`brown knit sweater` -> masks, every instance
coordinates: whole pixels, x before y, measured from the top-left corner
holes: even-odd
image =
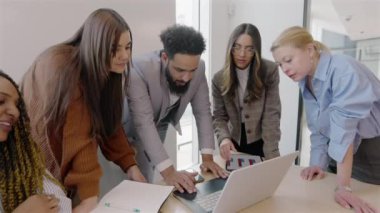
[[[30,119],[33,139],[40,144],[42,150],[45,154],[47,167],[56,178],[62,181],[65,187],[69,189],[75,189],[79,196],[80,200],[93,196],[97,196],[99,192],[99,182],[102,174],[97,155],[97,149],[98,143],[95,139],[90,137],[90,116],[79,89],[79,86],[69,105],[62,132],[62,139],[58,141],[48,137],[46,127],[37,121],[41,114],[43,109],[47,102],[46,91],[50,89],[53,82],[49,81],[55,73],[63,66],[71,56],[75,48],[61,45],[57,47],[50,48],[41,54],[36,60],[25,75],[22,82],[22,88]],[[134,150],[130,147],[123,129],[120,123],[120,126],[114,135],[105,143],[99,146],[105,157],[118,165],[126,172],[129,167],[136,164]]]

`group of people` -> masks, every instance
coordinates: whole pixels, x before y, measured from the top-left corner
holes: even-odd
[[[205,73],[205,66],[200,57],[205,49],[205,41],[201,34],[190,27],[175,25],[164,30],[160,36],[163,45],[163,49],[132,59],[132,32],[125,20],[116,12],[110,9],[98,9],[91,14],[71,39],[51,47],[40,54],[24,76],[19,86],[6,74],[0,71],[0,211],[9,212],[89,212],[96,206],[99,193],[99,183],[102,173],[97,156],[98,146],[106,158],[120,166],[130,180],[145,182],[152,181],[154,169],[159,171],[165,182],[181,192],[195,192],[195,172],[176,171],[163,145],[169,124],[181,132],[179,121],[189,103],[196,121],[202,161],[200,167],[203,172],[211,172],[217,177],[226,178],[229,174],[214,161],[214,132],[218,143],[221,156],[227,160],[231,158],[232,150],[261,156],[266,160],[279,156],[281,104],[279,94],[279,66],[287,76],[299,83],[306,108],[307,119],[311,134],[311,165],[302,171],[301,177],[308,180],[323,177],[331,162],[336,162],[337,186],[334,199],[344,207],[352,207],[359,211],[375,211],[372,207],[353,194],[349,188],[351,176],[367,183],[380,184],[380,115],[380,81],[370,70],[350,57],[330,54],[325,46],[315,40],[303,27],[292,27],[284,31],[274,42],[271,50],[276,63],[261,57],[261,37],[258,29],[252,24],[244,23],[235,28],[229,39],[223,68],[215,74],[212,80],[212,110]]]

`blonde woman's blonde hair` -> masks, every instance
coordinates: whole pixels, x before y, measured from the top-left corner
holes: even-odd
[[[304,49],[308,44],[313,43],[314,46],[317,53],[319,53],[323,51],[329,51],[327,47],[319,41],[315,41],[312,36],[306,29],[299,26],[294,26],[289,28],[288,28],[283,31],[272,44],[271,49],[270,47],[271,52],[275,51],[278,48],[282,46],[288,45],[292,46],[296,48]]]

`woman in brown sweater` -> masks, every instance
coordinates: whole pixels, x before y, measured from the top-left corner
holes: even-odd
[[[71,198],[75,194],[79,197],[80,203],[74,210],[88,212],[96,206],[99,189],[99,181],[102,174],[97,155],[98,144],[107,159],[119,165],[131,180],[146,181],[136,164],[134,151],[129,145],[121,124],[123,101],[123,94],[126,83],[125,69],[129,70],[129,66],[132,48],[132,36],[129,26],[119,14],[109,9],[98,9],[91,14],[73,37],[67,41],[49,48],[39,55],[23,78],[22,89],[30,118],[33,138],[39,143],[46,156],[47,167],[56,178],[60,180],[69,191]]]

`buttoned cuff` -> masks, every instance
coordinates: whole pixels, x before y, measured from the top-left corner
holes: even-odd
[[[329,145],[328,152],[329,156],[339,163],[341,163],[343,160],[346,154],[350,144],[342,143],[343,144],[331,143]]]
[[[329,159],[327,153],[321,153],[317,152],[319,153],[311,153],[311,155],[309,165],[312,166],[318,166],[322,168],[323,170],[327,170],[327,168],[329,163]]]
[[[171,166],[173,166],[173,164],[170,159],[167,159],[161,162],[162,163],[157,164],[156,169],[160,172],[161,172]]]

